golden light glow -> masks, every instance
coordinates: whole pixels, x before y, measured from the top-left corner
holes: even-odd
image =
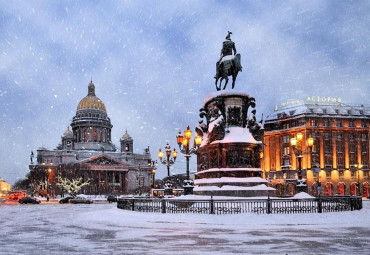
[[[47,170],[49,174],[50,174],[52,170],[50,168]]]
[[[161,149],[160,148],[158,152],[158,156],[161,160],[162,159],[164,154],[163,153]]]
[[[297,139],[293,137],[293,139],[292,137],[290,141],[291,145],[292,146],[294,146],[292,147],[296,146],[297,142]]]
[[[264,155],[262,151],[260,153],[260,158],[262,159]]]
[[[192,131],[191,131],[189,126],[188,126],[184,133],[185,133],[185,137],[188,141],[190,139],[192,135]]]
[[[171,155],[171,150],[166,150],[166,155],[169,156]]]
[[[184,138],[181,133],[181,131],[179,131],[179,133],[176,138],[177,138],[177,142],[178,144],[182,144],[183,138]]]
[[[187,139],[183,139],[183,141],[182,142],[184,147],[187,147],[188,143],[188,140]]]
[[[156,171],[156,169],[154,167],[152,170],[152,174],[154,175]]]
[[[303,135],[300,131],[298,134],[297,132],[297,140],[300,141],[303,139]]]
[[[175,160],[177,157],[177,152],[175,148],[172,153],[172,156]]]
[[[198,135],[195,137],[195,144],[198,146],[200,146],[202,142],[202,137]]]
[[[308,141],[308,146],[311,147],[312,147],[314,143],[314,139],[311,137],[312,138],[308,138],[307,143]]]

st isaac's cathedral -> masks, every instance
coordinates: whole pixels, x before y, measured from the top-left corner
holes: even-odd
[[[88,94],[78,104],[76,113],[70,125],[72,130],[68,127],[61,138],[61,143],[53,150],[49,150],[45,148],[38,148],[35,163],[33,159],[33,152],[31,152],[31,162],[29,166],[31,178],[34,178],[35,190],[42,194],[47,192],[53,194],[58,194],[63,192],[56,186],[56,175],[73,178],[81,177],[85,180],[89,180],[90,184],[83,188],[82,192],[89,194],[122,194],[143,192],[148,190],[152,182],[152,169],[148,164],[151,160],[149,148],[145,149],[143,154],[139,154],[133,153],[133,139],[126,131],[120,140],[120,149],[118,150],[111,140],[111,131],[113,126],[108,115],[104,104],[95,94],[95,87],[91,80],[88,86]],[[39,180],[47,182],[47,186],[37,184]]]

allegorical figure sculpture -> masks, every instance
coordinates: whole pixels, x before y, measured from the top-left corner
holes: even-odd
[[[225,89],[228,82],[228,76],[232,76],[233,79],[232,86],[233,89],[235,85],[235,81],[239,71],[242,71],[241,60],[241,56],[236,50],[235,43],[231,40],[230,36],[233,32],[228,31],[228,33],[223,44],[221,51],[220,58],[216,64],[216,74],[214,78],[216,79],[215,84],[217,90],[221,90],[221,84],[224,79],[225,83],[223,89]],[[220,81],[218,85],[219,79]]]

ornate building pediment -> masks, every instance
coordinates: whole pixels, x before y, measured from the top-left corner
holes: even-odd
[[[98,156],[92,157],[82,161],[81,163],[88,165],[123,165],[121,164],[123,163],[118,160],[110,157],[106,155],[100,155]]]

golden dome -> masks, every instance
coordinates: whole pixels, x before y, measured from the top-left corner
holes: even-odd
[[[77,107],[77,110],[86,109],[96,109],[101,110],[106,112],[106,109],[104,104],[95,94],[95,87],[91,80],[91,82],[88,87],[88,95],[82,99],[79,103]]]

